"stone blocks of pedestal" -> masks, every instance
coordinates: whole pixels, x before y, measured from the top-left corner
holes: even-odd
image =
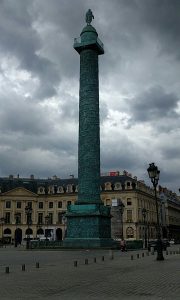
[[[110,224],[111,220],[109,207],[105,207],[104,205],[100,204],[88,204],[82,205],[75,204],[77,205],[71,205],[66,216],[68,220],[67,237],[64,241],[64,247],[81,248],[99,248],[103,247],[105,248],[109,248],[113,247],[113,241],[111,238],[111,228]]]

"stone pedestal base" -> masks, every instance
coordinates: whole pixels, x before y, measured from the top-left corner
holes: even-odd
[[[101,204],[86,204],[80,205],[76,204],[69,207],[66,215],[67,219],[67,235],[63,243],[64,247],[80,249],[83,248],[111,248],[114,246],[114,242],[111,238],[111,220],[110,209]]]

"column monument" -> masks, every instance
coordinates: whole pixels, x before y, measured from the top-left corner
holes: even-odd
[[[100,196],[100,133],[99,110],[99,95],[98,56],[104,54],[104,49],[103,44],[99,39],[96,30],[91,24],[92,20],[94,17],[90,8],[86,14],[86,21],[87,25],[83,28],[79,38],[74,40],[74,49],[80,54],[80,80],[79,103],[79,133],[78,156],[78,199],[74,205],[69,206],[66,216],[67,218],[67,234],[64,243],[64,247],[81,248],[88,248],[111,247],[113,243],[111,236],[111,221],[110,208],[103,205]]]

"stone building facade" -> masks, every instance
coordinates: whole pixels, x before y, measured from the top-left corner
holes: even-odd
[[[32,239],[46,236],[55,240],[63,240],[66,232],[66,220],[65,215],[68,205],[74,204],[77,199],[78,185],[78,179],[74,178],[64,179],[58,179],[56,176],[51,179],[35,179],[33,175],[29,178],[23,178],[10,176],[9,178],[0,178],[0,237],[8,241],[12,241],[16,238],[20,241],[27,237],[27,231]],[[123,230],[123,237],[126,239],[144,239],[145,230],[147,230],[147,239],[156,239],[156,210],[153,189],[149,187],[142,181],[137,180],[137,178],[126,175],[120,175],[118,176],[101,176],[101,199],[105,206],[111,206],[113,200],[120,199],[124,205],[123,218],[121,223],[121,215],[117,221],[119,224],[119,230]],[[159,208],[163,234],[164,238],[171,238],[180,239],[180,201],[176,194],[161,188],[158,194],[159,200]],[[25,209],[28,205],[32,208],[31,219],[31,224],[27,226],[27,217]],[[143,218],[142,211],[145,207],[146,211],[146,219]],[[113,236],[115,239],[119,237]]]

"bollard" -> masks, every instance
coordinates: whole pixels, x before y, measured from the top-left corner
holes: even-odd
[[[144,253],[142,253],[142,257],[144,257]]]
[[[113,260],[114,259],[114,255],[112,250],[110,250],[109,253],[110,259]]]
[[[166,250],[166,255],[168,255],[168,250]]]
[[[131,255],[131,260],[133,260],[133,255]]]
[[[102,256],[102,261],[104,261],[104,256]]]
[[[96,257],[94,257],[94,263],[96,263]]]
[[[22,271],[25,271],[25,264],[22,264]]]
[[[114,255],[112,254],[113,255],[109,258],[112,260],[114,259]]]
[[[77,267],[77,261],[74,261],[74,267]]]
[[[139,259],[139,254],[137,254],[137,258]]]
[[[36,262],[36,268],[39,268],[39,262]]]
[[[170,255],[172,255],[172,251],[170,251]]]
[[[85,259],[85,265],[88,265],[88,259]]]
[[[6,267],[5,269],[5,273],[9,274],[9,267]]]

